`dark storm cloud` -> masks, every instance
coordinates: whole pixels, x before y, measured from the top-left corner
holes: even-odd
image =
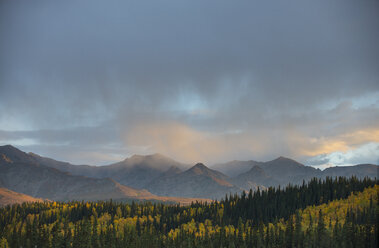
[[[379,1],[343,1],[143,1],[2,1],[0,7],[0,130],[0,142],[30,138],[44,144],[54,143],[85,146],[96,146],[99,153],[104,146],[123,143],[127,152],[133,152],[133,147],[147,147],[148,151],[165,152],[180,159],[190,160],[191,156],[209,161],[256,156],[263,159],[281,154],[300,157],[315,155],[301,149],[306,144],[311,148],[329,152],[334,149],[320,149],[320,142],[337,142],[342,140],[353,148],[365,142],[379,142],[374,138],[352,143],[341,137],[346,133],[378,129],[379,55]],[[215,151],[203,155],[191,147],[204,140],[208,145],[217,143],[223,157]],[[160,139],[197,137],[181,148],[190,150],[181,156],[174,141],[169,145]],[[242,146],[229,145],[224,142],[226,138]],[[176,130],[175,135],[164,129],[164,125]],[[95,135],[100,137],[98,142],[90,142]],[[88,136],[79,131],[87,128]],[[157,140],[143,137],[146,133]],[[359,101],[359,107],[352,106]]]

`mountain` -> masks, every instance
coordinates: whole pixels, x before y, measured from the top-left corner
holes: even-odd
[[[32,153],[27,154],[9,145],[0,147],[0,186],[35,197],[61,200],[84,199],[93,200],[112,199],[153,199],[167,201],[178,201],[190,203],[189,199],[185,199],[182,197],[219,199],[227,194],[246,190],[291,184],[299,184],[314,177],[323,178],[327,176],[339,176],[378,177],[378,166],[367,164],[351,166],[329,168],[323,171],[302,164],[289,158],[281,157],[268,162],[244,161],[234,161],[214,166],[231,175],[239,175],[230,177],[217,170],[211,169],[200,163],[190,168],[186,165],[159,154],[147,155],[148,156],[135,155],[120,162],[105,166],[74,165],[39,156]]]
[[[288,178],[295,181],[302,180],[302,176],[313,175],[318,176],[318,170],[312,167],[306,166],[294,160],[287,158],[283,157],[279,157],[271,161],[265,162],[258,162],[253,160],[243,161],[236,160],[221,164],[216,164],[211,167],[222,172],[232,178],[235,178],[242,174],[247,173],[251,169],[256,166],[258,166],[264,170],[266,174],[273,177],[284,176],[282,182],[286,182]]]
[[[111,178],[121,184],[139,189],[145,189],[150,182],[161,175],[166,171],[174,169],[180,171],[188,166],[160,154],[156,154],[144,156],[140,155],[135,155],[120,162],[105,166],[74,165],[39,156],[35,154],[29,154],[41,164],[50,167],[76,175],[86,176],[96,178]]]
[[[322,171],[309,166],[306,166],[294,160],[283,157],[278,158],[267,162],[257,162],[260,166],[255,166],[248,171],[241,174],[231,180],[236,185],[244,189],[255,188],[253,187],[262,186],[266,187],[283,185],[284,186],[290,183],[293,184],[300,184],[304,181],[306,182],[314,177],[323,178],[328,177],[340,177],[338,176],[350,177],[354,175],[361,178],[368,176],[368,177],[373,178],[378,177],[378,170],[379,166],[370,164],[366,164],[351,166],[332,167]]]
[[[0,146],[0,161],[4,161],[10,163],[21,162],[28,163],[34,163],[35,161],[32,157],[16,148],[10,145],[3,145],[5,146]]]
[[[275,181],[270,181],[270,185],[276,186],[279,185],[286,185],[289,183],[296,184],[300,184],[304,180],[306,181],[314,177],[319,177],[322,175],[322,171],[309,166],[306,166],[294,160],[288,158],[282,157],[266,162],[262,163],[261,166],[265,173],[271,177]]]
[[[287,185],[289,183],[296,184],[300,184],[303,180],[307,181],[314,177],[321,177],[322,173],[321,171],[312,167],[306,166],[294,160],[288,158],[282,157],[266,162],[259,162],[259,166],[255,166],[251,169],[245,173],[242,173],[236,177],[233,178],[233,182],[237,185],[245,189],[249,189],[252,186],[256,186],[255,187],[260,185],[266,187],[283,185]]]
[[[105,166],[74,165],[39,156],[35,154],[28,154],[39,163],[43,165],[67,172],[74,175],[78,175],[101,179],[102,178],[111,178],[119,184],[131,187],[137,189],[145,189],[157,195],[175,197],[198,197],[213,198],[223,196],[227,193],[232,192],[239,192],[241,189],[231,184],[228,177],[220,172],[212,170],[201,164],[198,164],[189,169],[182,171],[189,166],[181,163],[159,154],[156,154],[144,156],[140,155],[135,155],[120,162]]]
[[[18,203],[19,204],[26,202],[43,202],[43,199],[31,197],[31,196],[16,192],[10,190],[5,188],[0,188],[0,206],[3,206],[10,205]]]
[[[33,197],[62,201],[75,200],[106,200],[110,199],[119,200],[130,199],[181,202],[188,202],[188,199],[161,197],[152,194],[146,190],[135,189],[121,184],[110,178],[93,178],[82,176],[72,175],[67,172],[63,172],[54,168],[48,167],[36,162],[35,157],[25,153],[11,146],[2,146],[0,149],[0,187],[4,187],[14,191],[29,195]],[[205,199],[193,199],[201,201]]]
[[[231,192],[234,193],[242,190],[230,183],[228,177],[222,173],[208,168],[203,164],[199,163],[184,172],[172,174],[166,174],[159,177],[152,181],[147,188],[151,192],[156,194],[168,196],[196,197],[205,198],[220,198],[226,196],[224,195]]]
[[[109,167],[108,171],[110,171],[109,177],[111,177],[122,184],[130,186],[137,188],[148,188],[148,186],[154,179],[159,177],[164,173],[170,170],[171,172],[176,171],[180,171],[187,166],[174,160],[164,156],[160,154],[154,154],[152,155],[143,156],[139,155],[134,155],[131,157],[124,160],[124,161],[107,166]]]
[[[360,165],[350,166],[345,166],[331,167],[324,170],[323,173],[324,176],[333,176],[331,177],[339,176],[350,177],[354,175],[355,176],[359,178],[363,178],[367,176],[371,178],[379,178],[379,166],[372,164],[358,164]]]
[[[28,160],[23,161],[17,160],[13,160],[10,156],[11,162],[4,160],[0,160],[0,185],[11,190],[29,195],[33,197],[45,198],[53,200],[100,200],[122,198],[137,198],[150,197],[153,195],[146,191],[137,190],[123,186],[111,179],[98,179],[81,176],[74,176],[66,172],[62,172],[56,169],[47,167]],[[21,157],[23,152],[19,151]]]
[[[236,177],[232,179],[232,182],[236,185],[243,189],[247,190],[251,189],[255,190],[259,187],[262,188],[266,187],[270,184],[276,184],[278,183],[274,179],[267,175],[263,169],[259,166],[255,166],[245,173],[243,173]]]
[[[246,172],[255,166],[259,166],[262,162],[258,162],[253,160],[246,161],[234,160],[229,162],[216,164],[211,166],[211,168],[219,171],[230,177],[235,177],[242,173]]]

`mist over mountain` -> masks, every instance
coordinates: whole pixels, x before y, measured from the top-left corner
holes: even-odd
[[[255,166],[259,166],[262,162],[258,162],[253,160],[246,161],[234,160],[233,161],[211,165],[211,168],[219,171],[230,177],[235,177],[242,173],[246,172],[247,171]]]
[[[112,198],[116,199],[130,197],[151,197],[152,195],[146,191],[140,191],[124,186],[109,178],[104,178],[100,179],[81,176],[77,176],[37,163],[34,158],[27,154],[14,148],[7,147],[0,149],[0,153],[4,156],[0,161],[0,180],[1,186],[5,187],[11,190],[29,195],[33,197],[39,197],[54,200],[103,200]]]
[[[104,166],[75,165],[40,156],[36,154],[23,152],[12,146],[0,146],[0,186],[33,197],[55,200],[92,200],[119,199],[147,199],[180,201],[176,198],[189,202],[185,198],[219,199],[228,194],[240,193],[244,190],[255,190],[259,187],[263,189],[271,186],[275,187],[290,184],[300,184],[309,180],[314,177],[323,178],[327,177],[350,176],[354,175],[360,178],[367,177],[374,178],[378,176],[378,165],[366,164],[351,166],[329,168],[323,171],[302,164],[289,158],[281,157],[267,162],[245,161],[234,161],[212,166],[228,173],[227,175],[217,170],[209,168],[202,163],[198,163],[192,167],[169,158],[160,154],[146,155],[135,155],[120,162]]]
[[[156,154],[144,156],[138,155],[134,155],[119,162],[105,166],[73,165],[68,163],[57,161],[47,158],[41,157],[35,154],[31,154],[38,162],[46,166],[71,173],[73,175],[79,175],[97,178],[111,178],[124,185],[140,189],[147,188],[147,186],[151,181],[160,176],[165,172],[171,170],[171,171],[175,170],[180,171],[188,167],[188,165],[183,164],[160,154]]]
[[[111,199],[118,200],[148,200],[169,201],[173,202],[180,201],[187,202],[187,199],[160,197],[153,194],[144,189],[136,189],[123,185],[108,177],[98,178],[84,176],[74,175],[66,171],[62,171],[55,168],[63,165],[65,169],[79,167],[79,171],[81,166],[76,166],[50,159],[43,158],[44,164],[39,163],[40,157],[34,154],[32,155],[21,151],[11,146],[0,146],[0,186],[17,192],[29,195],[33,197],[48,199],[58,201],[85,200],[107,200]],[[82,166],[87,170],[96,166]],[[46,166],[47,164],[53,167]]]

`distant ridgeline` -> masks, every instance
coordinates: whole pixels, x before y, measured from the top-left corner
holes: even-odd
[[[0,209],[0,247],[374,247],[378,247],[378,180],[339,177],[334,179],[328,178],[324,180],[314,179],[302,185],[290,185],[284,188],[269,188],[265,190],[226,196],[223,200],[210,203],[194,203],[188,206],[156,204],[147,202],[126,204],[109,201],[105,202],[40,202],[9,206]]]

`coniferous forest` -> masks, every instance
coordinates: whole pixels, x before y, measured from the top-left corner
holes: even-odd
[[[272,247],[378,247],[378,195],[379,189],[378,180],[350,178],[338,178],[314,179],[301,185],[289,185],[284,188],[270,188],[262,190],[243,192],[239,195],[226,195],[223,200],[206,203],[193,203],[189,206],[171,205],[147,202],[139,203],[123,203],[111,201],[101,202],[47,202],[18,204],[0,208],[0,247],[111,247]]]

